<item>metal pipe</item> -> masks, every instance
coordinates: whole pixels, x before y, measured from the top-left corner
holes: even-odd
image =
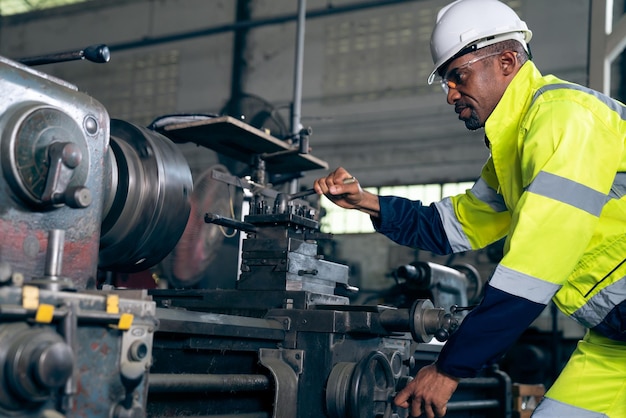
[[[158,37],[146,37],[136,41],[130,41],[112,45],[108,45],[110,51],[115,51],[124,50],[178,41],[200,37],[214,35],[237,30],[285,23],[292,21],[297,20],[297,15],[292,14],[257,20],[252,20],[217,26],[205,29],[177,34]],[[307,12],[307,19],[322,17],[372,8],[412,2],[417,0],[374,0],[343,6],[334,6],[331,8],[320,9]]]
[[[179,392],[252,392],[270,390],[270,381],[268,377],[264,375],[232,374],[166,374],[150,373],[148,380],[150,393]]]
[[[456,411],[462,411],[471,410],[486,409],[499,408],[501,403],[497,400],[474,400],[470,401],[459,401],[449,402],[447,405],[447,412]]]
[[[459,388],[475,388],[480,387],[478,388],[499,387],[501,384],[501,380],[497,378],[493,377],[475,377],[477,378],[465,379],[461,379],[459,382]]]
[[[301,128],[301,112],[302,90],[303,71],[304,49],[306,14],[306,0],[299,0],[298,5],[298,14],[296,40],[295,53],[294,81],[293,94],[292,127],[292,133],[298,139]]]
[[[294,76],[293,97],[292,101],[291,130],[294,138],[298,141],[298,146],[302,136],[298,133],[302,130],[301,119],[302,85],[303,73],[304,45],[306,17],[306,0],[298,0],[298,14],[296,34]],[[298,179],[294,179],[290,182],[289,189],[289,193],[294,193],[298,187]]]
[[[228,110],[230,115],[242,115],[240,103],[243,93],[244,69],[247,65],[245,54],[248,32],[248,27],[234,30],[233,49],[233,57],[231,81],[231,98],[227,106],[232,107]],[[237,0],[236,5],[236,23],[249,21],[251,16],[250,5],[250,0]]]

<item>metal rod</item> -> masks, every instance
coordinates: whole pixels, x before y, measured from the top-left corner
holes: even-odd
[[[114,45],[109,44],[110,51],[124,50],[196,38],[198,37],[209,36],[245,28],[251,28],[286,23],[297,19],[297,15],[292,14],[263,19],[238,22],[234,24],[228,24],[195,31],[159,37],[145,37],[140,40],[121,43]],[[307,14],[307,19],[323,17],[354,11],[412,2],[417,0],[372,0],[344,6],[336,6],[310,11]]]
[[[301,123],[302,80],[303,76],[304,42],[306,18],[306,0],[299,0],[298,5],[298,14],[296,38],[294,74],[294,81],[292,105],[291,126],[292,134],[299,144],[300,139]],[[289,190],[292,194],[298,187],[298,179],[293,179],[290,183]]]
[[[205,223],[211,223],[227,227],[232,228],[246,232],[250,232],[253,233],[257,231],[256,226],[245,222],[239,221],[221,216],[213,213],[206,213],[204,219]]]
[[[58,229],[49,230],[48,241],[44,271],[45,276],[53,277],[57,277],[61,275],[64,244],[65,231]]]
[[[61,326],[62,330],[62,334],[66,342],[75,354],[78,352],[79,346],[77,331],[78,330],[77,311],[77,303],[69,303],[67,307],[67,311],[63,319]],[[73,410],[75,403],[75,396],[77,396],[79,371],[77,367],[74,367],[72,374],[67,380],[63,389],[63,397],[61,401],[61,405],[63,412],[67,412]]]
[[[479,387],[482,388],[493,387],[497,387],[501,384],[501,380],[495,377],[475,377],[477,378],[465,379],[461,379],[459,382],[459,388],[475,388]]]
[[[298,139],[301,128],[301,113],[302,91],[303,70],[304,50],[305,29],[306,19],[306,0],[299,0],[298,5],[298,14],[296,38],[294,75],[293,98],[292,123],[292,133]]]
[[[107,45],[94,45],[84,48],[86,49],[55,53],[44,55],[19,59],[19,62],[25,65],[33,66],[79,60],[86,60],[98,63],[107,63],[110,59],[110,51]]]
[[[482,409],[486,409],[499,408],[501,403],[497,400],[475,400],[471,401],[456,401],[447,403],[447,408],[448,412],[453,411],[461,411]]]
[[[379,315],[379,320],[384,329],[391,332],[410,332],[410,326],[409,309],[384,309]]]
[[[312,195],[316,193],[315,189],[311,188],[300,192],[294,193],[289,195],[290,200],[308,196]]]
[[[239,392],[264,391],[270,389],[270,381],[268,377],[264,375],[228,374],[163,374],[151,373],[149,376],[149,393],[178,392]]]
[[[288,194],[280,193],[278,194],[276,199],[279,203],[278,204],[279,207],[283,207],[286,203],[288,201],[312,195],[316,193],[315,188],[311,188],[306,190],[298,192]],[[350,184],[356,182],[356,179],[353,177],[348,177],[343,180],[343,184]],[[284,210],[280,212],[281,214]]]

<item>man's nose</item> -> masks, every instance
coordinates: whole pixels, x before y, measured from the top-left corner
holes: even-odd
[[[451,105],[455,104],[457,100],[459,100],[461,96],[459,92],[456,88],[456,85],[452,86],[449,86],[449,88],[447,94],[447,103]]]

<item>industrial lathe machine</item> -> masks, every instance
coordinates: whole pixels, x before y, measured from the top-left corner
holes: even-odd
[[[421,367],[432,362],[449,334],[457,327],[463,316],[428,299],[417,299],[408,307],[377,305],[351,305],[348,266],[323,259],[316,242],[330,237],[320,231],[318,213],[302,198],[274,190],[263,181],[263,173],[321,168],[319,160],[231,117],[218,117],[175,123],[154,130],[111,118],[103,106],[71,84],[0,56],[0,297],[0,416],[27,418],[117,418],[194,416],[207,418],[408,417],[407,411],[393,406],[393,397]],[[252,158],[258,175],[252,179],[239,178],[215,169],[214,179],[236,185],[249,193],[249,211],[239,221],[204,208],[204,222],[238,230],[242,235],[237,283],[230,289],[177,288],[126,289],[98,280],[102,272],[142,272],[166,259],[184,233],[191,210],[192,174],[176,142],[194,142],[231,156]],[[495,368],[476,378],[462,381],[448,408],[450,417],[507,417],[511,416],[510,379]],[[424,265],[421,280],[427,286],[464,281],[464,273],[444,266]]]

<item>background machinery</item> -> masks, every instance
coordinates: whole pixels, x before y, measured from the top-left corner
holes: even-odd
[[[348,266],[323,259],[316,241],[332,238],[320,231],[317,211],[305,199],[274,190],[265,175],[325,168],[324,162],[230,116],[220,116],[178,121],[149,129],[111,118],[99,103],[70,84],[0,56],[0,151],[0,416],[29,418],[50,417],[110,418],[195,416],[207,418],[407,417],[407,411],[394,408],[392,398],[420,367],[434,360],[443,342],[463,318],[423,298],[404,305],[351,305]],[[198,271],[169,289],[123,289],[110,279],[113,274],[141,272],[153,267],[175,252],[192,214],[204,213],[204,222],[245,233],[240,250],[239,275],[232,289],[193,288]],[[209,172],[213,179],[243,189],[249,209],[241,221],[204,209],[197,211],[190,168],[177,147],[176,142],[193,142],[254,166],[253,176],[239,179],[219,167]],[[511,415],[510,378],[494,368],[478,378],[463,380],[448,408],[450,417],[507,417]],[[426,266],[440,278],[427,281],[433,284],[458,280],[464,271]],[[457,297],[463,297],[463,287],[454,286]]]

